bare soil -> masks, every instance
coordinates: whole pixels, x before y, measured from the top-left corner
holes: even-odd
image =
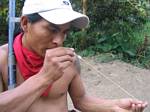
[[[96,96],[102,98],[110,99],[127,98],[136,98],[141,100],[148,101],[150,104],[150,70],[144,69],[139,68],[127,63],[123,62],[119,60],[111,61],[112,62],[102,63],[98,62],[93,58],[84,58],[84,61],[81,61],[81,76],[83,80],[86,90],[88,94]],[[73,108],[70,98],[69,101],[69,108]],[[146,110],[143,112],[150,112],[150,107],[148,106]]]

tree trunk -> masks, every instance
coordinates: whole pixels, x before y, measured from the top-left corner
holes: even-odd
[[[87,12],[87,7],[88,3],[87,5],[87,0],[82,0],[83,8],[83,14],[85,14],[86,16]]]

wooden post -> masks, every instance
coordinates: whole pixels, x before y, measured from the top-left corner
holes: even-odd
[[[87,12],[87,0],[82,0],[83,8],[83,14],[85,14],[86,16]]]

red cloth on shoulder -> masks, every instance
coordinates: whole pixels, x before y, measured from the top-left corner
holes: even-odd
[[[16,36],[16,38],[15,38],[13,46],[15,55],[16,57],[18,67],[21,73],[21,74],[25,80],[38,73],[40,70],[42,68],[44,59],[36,54],[36,53],[33,52],[28,50],[28,49],[22,46],[22,38],[23,34],[18,34],[20,35]],[[48,93],[51,87],[51,84],[42,95],[43,96],[48,96]]]

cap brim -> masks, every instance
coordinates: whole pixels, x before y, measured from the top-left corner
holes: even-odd
[[[48,11],[39,13],[39,15],[48,21],[54,24],[60,25],[63,24],[71,22],[74,27],[81,28],[86,28],[84,27],[88,26],[89,22],[89,18],[87,16],[80,13],[76,12],[72,10],[64,9],[56,9],[54,10]]]

